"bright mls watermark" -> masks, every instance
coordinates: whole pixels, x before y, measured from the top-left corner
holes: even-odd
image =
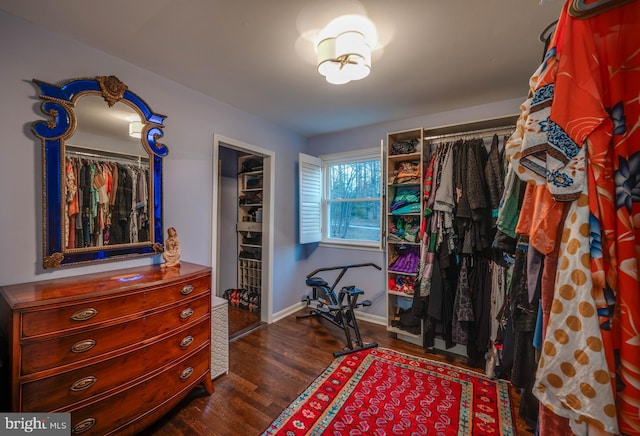
[[[70,413],[0,413],[0,435],[23,435],[28,434],[46,436],[67,436],[71,434],[71,417]]]

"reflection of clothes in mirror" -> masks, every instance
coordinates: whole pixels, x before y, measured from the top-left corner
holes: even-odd
[[[78,248],[150,241],[148,207],[148,169],[137,165],[117,163],[115,161],[67,157],[65,168],[66,175],[65,190],[65,217],[64,227],[65,247],[70,248]]]
[[[65,169],[65,183],[66,189],[65,202],[66,214],[69,218],[68,220],[64,220],[65,225],[64,229],[65,241],[65,247],[76,247],[75,239],[76,231],[75,233],[76,217],[79,212],[78,197],[78,179],[77,168],[70,159],[67,159]]]
[[[118,183],[115,202],[112,214],[112,230],[111,234],[112,244],[129,243],[129,213],[131,209],[132,199],[132,180],[126,168],[122,165],[118,163]]]

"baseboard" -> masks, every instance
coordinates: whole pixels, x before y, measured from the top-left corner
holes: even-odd
[[[273,314],[272,319],[272,323],[276,322],[306,307],[306,302],[300,302]],[[385,317],[371,314],[357,310],[356,315],[357,319],[381,325],[387,325],[387,320]]]
[[[385,317],[377,315],[370,314],[365,312],[357,311],[356,312],[356,317],[358,321],[365,321],[380,325],[382,325],[386,326],[387,324],[387,320]]]
[[[466,356],[466,347],[461,345],[457,345],[447,350],[445,346],[445,341],[439,338],[435,338],[434,349],[463,356]],[[306,307],[306,303],[300,302],[273,314],[272,323],[276,322]],[[387,326],[387,320],[384,316],[375,315],[357,310],[356,315],[358,321],[364,321]],[[422,346],[422,339],[420,336],[414,337],[407,335],[403,335],[399,333],[397,338],[416,345]]]
[[[277,312],[273,314],[271,322],[272,323],[276,322],[304,308],[307,305],[303,302],[299,302],[289,307]]]

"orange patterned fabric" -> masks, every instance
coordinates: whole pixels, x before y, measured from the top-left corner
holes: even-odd
[[[623,3],[587,18],[574,18],[567,13],[571,1],[566,2],[544,62],[530,80],[531,93],[523,106],[524,123],[519,120],[519,134],[507,149],[519,178],[538,185],[528,187],[518,231],[548,236],[551,223],[557,222],[550,199],[570,202],[572,212],[565,223],[555,286],[554,304],[549,319],[549,333],[543,346],[543,359],[538,369],[536,394],[546,406],[561,415],[573,419],[572,428],[579,433],[602,431],[640,436],[640,284],[638,271],[640,262],[640,0]]]
[[[526,188],[519,219],[516,229],[517,234],[529,235],[529,244],[533,246],[541,253],[547,255],[551,253],[556,245],[556,237],[558,226],[562,225],[563,204],[555,201],[546,185],[536,185],[528,183]]]
[[[573,282],[572,288],[580,295],[586,295],[582,307],[587,307],[585,300],[593,300],[600,334],[584,337],[594,348],[582,349],[574,345],[557,342],[557,358],[583,352],[601,348],[607,363],[607,374],[593,366],[593,379],[600,384],[610,376],[616,405],[597,403],[602,409],[600,416],[584,415],[583,419],[598,426],[616,417],[621,434],[640,434],[640,284],[638,274],[640,255],[640,1],[633,1],[585,19],[571,17],[563,10],[547,59],[539,76],[530,107],[549,112],[549,117],[539,116],[531,126],[536,133],[546,132],[550,143],[539,140],[541,136],[533,137],[522,164],[539,176],[546,175],[547,184],[557,200],[573,200],[576,193],[586,185],[589,214],[577,213],[578,221],[566,223],[567,231],[579,231],[574,240],[584,239],[576,253],[583,253],[585,235],[581,229],[588,228],[590,277],[576,282],[577,272],[585,266],[583,256],[568,270],[561,268],[556,283],[557,298],[564,308],[556,314],[556,324],[561,331],[559,320],[571,316],[565,308],[577,301],[564,285]],[[566,413],[553,406],[577,405],[576,396],[565,396],[548,403],[560,413]],[[542,363],[538,377],[541,382],[547,381],[545,396],[549,394],[549,370]],[[580,420],[579,408],[571,407]],[[584,289],[590,289],[590,296],[580,293]],[[606,430],[616,432],[615,428],[605,424]],[[581,169],[584,158],[587,163],[585,172]],[[593,356],[589,356],[589,366],[593,365]],[[585,335],[583,323],[580,335]],[[593,394],[588,388],[583,394]],[[565,257],[565,264],[571,261]]]
[[[591,268],[595,296],[600,301],[598,309],[603,339],[612,338],[607,351],[615,370],[616,401],[620,431],[627,434],[640,434],[640,286],[638,278],[638,266],[640,257],[640,1],[635,1],[583,20],[567,16],[558,52],[558,71],[555,81],[555,94],[550,119],[556,123],[577,143],[587,145],[591,247]]]

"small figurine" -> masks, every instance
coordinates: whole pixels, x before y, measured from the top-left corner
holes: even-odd
[[[167,234],[168,236],[165,242],[164,251],[162,252],[162,256],[165,262],[161,266],[162,268],[169,267],[180,267],[180,243],[178,238],[176,229],[173,227],[169,227],[167,230]]]

